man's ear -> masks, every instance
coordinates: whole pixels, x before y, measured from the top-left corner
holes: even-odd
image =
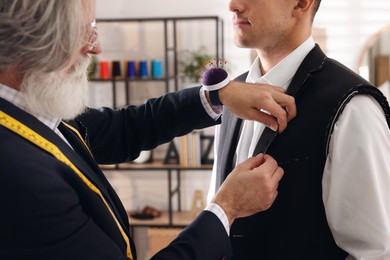
[[[297,18],[299,18],[298,19],[308,15],[308,14],[311,15],[312,9],[313,4],[315,0],[297,0],[295,6],[294,5],[293,16]]]

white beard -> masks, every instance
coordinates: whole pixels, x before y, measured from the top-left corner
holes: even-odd
[[[88,83],[87,70],[90,60],[89,58],[84,58],[79,62],[71,67],[68,72],[53,72],[47,73],[39,72],[33,73],[24,77],[21,90],[25,95],[25,99],[28,112],[36,116],[47,116],[66,120],[68,119],[72,119],[81,113],[85,109],[86,103]]]

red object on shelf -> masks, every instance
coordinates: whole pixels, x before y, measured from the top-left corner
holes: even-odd
[[[100,78],[103,79],[108,79],[110,78],[109,69],[109,63],[106,61],[101,61],[100,64]]]

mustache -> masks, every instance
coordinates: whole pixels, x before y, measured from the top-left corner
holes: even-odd
[[[78,73],[82,73],[84,70],[86,74],[88,68],[92,61],[92,57],[90,55],[86,55],[86,56],[81,57],[76,63],[71,66],[67,72],[67,74]]]

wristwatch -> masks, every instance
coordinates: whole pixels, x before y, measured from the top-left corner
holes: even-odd
[[[203,76],[202,79],[202,84],[205,89],[209,92],[209,96],[211,104],[214,106],[219,106],[223,105],[219,98],[218,90],[226,86],[230,81],[228,74],[225,70],[219,67],[215,67],[217,68],[212,68],[206,71]]]

